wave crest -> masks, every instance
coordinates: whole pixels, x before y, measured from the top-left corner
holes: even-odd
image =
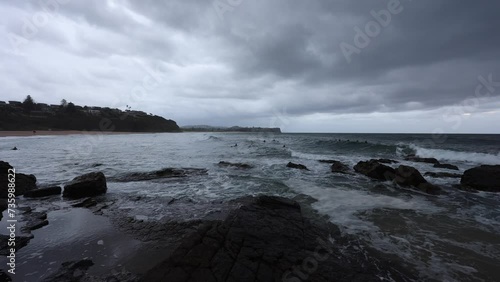
[[[415,150],[415,154],[420,157],[427,158],[435,158],[439,160],[454,161],[458,162],[471,163],[483,164],[492,165],[496,165],[500,164],[500,152],[496,154],[497,155],[493,154],[474,152],[459,151],[440,149],[432,149],[419,147],[415,145],[410,146]]]

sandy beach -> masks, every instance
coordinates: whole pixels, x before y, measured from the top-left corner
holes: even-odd
[[[46,131],[41,130],[36,132],[30,131],[0,131],[0,137],[18,137],[41,136],[64,135],[79,135],[77,134],[86,135],[93,135],[104,134],[108,135],[117,134],[143,134],[147,132],[127,132],[105,131],[54,131],[44,130]]]

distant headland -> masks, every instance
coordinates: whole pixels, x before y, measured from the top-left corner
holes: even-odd
[[[183,126],[181,127],[182,131],[187,132],[256,132],[277,133],[281,133],[281,129],[279,128],[274,128],[252,127],[242,127],[238,126],[226,127],[220,127],[205,125],[196,125],[194,126]]]
[[[82,106],[76,105],[63,99],[60,104],[51,104],[37,103],[28,95],[23,102],[15,101],[0,101],[0,131],[26,131],[47,130],[60,131],[64,130],[85,131],[128,132],[182,132],[175,121],[140,111],[132,110],[127,105],[127,110],[123,110],[106,107]]]

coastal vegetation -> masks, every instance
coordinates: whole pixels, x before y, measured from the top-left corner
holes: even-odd
[[[181,131],[175,121],[166,119],[160,116],[150,114],[140,111],[132,110],[127,106],[127,110],[123,110],[106,107],[84,106],[76,105],[63,99],[60,104],[53,104],[37,103],[29,94],[23,102],[16,101],[0,102],[0,115],[3,117],[0,120],[0,130],[30,130],[73,130],[92,131],[96,130],[105,131],[130,132],[177,132]]]

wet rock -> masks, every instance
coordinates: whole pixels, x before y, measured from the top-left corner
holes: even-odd
[[[34,230],[36,230],[45,226],[49,224],[46,213],[38,212],[33,212],[28,215],[26,221],[25,225],[20,229],[24,232],[30,232]]]
[[[90,260],[86,259],[79,261],[71,261],[62,263],[60,267],[57,272],[51,275],[42,281],[51,282],[77,282],[81,281],[86,275],[87,270],[95,264]]]
[[[439,164],[439,161],[437,159],[433,158],[422,158],[415,156],[408,156],[404,159],[407,161],[419,162],[426,163],[435,164]]]
[[[437,168],[441,168],[453,170],[458,170],[460,169],[456,166],[451,164],[445,164],[437,163],[439,164],[434,164],[434,167]]]
[[[8,256],[10,253],[11,246],[7,246],[10,238],[8,235],[1,235],[0,233],[0,255],[4,256]],[[30,240],[35,236],[31,235],[29,236],[15,236],[15,244],[14,249],[16,249],[16,252],[20,249],[27,245]]]
[[[27,191],[32,190],[37,188],[36,183],[36,177],[33,175],[28,175],[19,173],[15,173],[15,195],[18,196],[23,195]],[[7,198],[8,194],[9,174],[9,169],[14,168],[10,164],[6,162],[0,161],[0,198]]]
[[[63,196],[69,198],[77,198],[90,197],[106,193],[107,189],[106,178],[102,172],[95,172],[80,176],[75,178],[69,183],[65,185],[64,189]]]
[[[339,161],[335,160],[319,160],[320,163],[324,163],[333,164]]]
[[[114,181],[119,182],[142,181],[146,181],[158,179],[178,178],[199,175],[207,175],[207,169],[189,168],[166,168],[160,170],[149,172],[138,172],[128,173],[112,179]]]
[[[348,173],[349,169],[349,167],[345,164],[339,161],[335,160],[319,160],[320,163],[324,163],[331,164],[331,171],[334,173]]]
[[[396,263],[390,264],[375,252],[359,246],[354,240],[343,236],[338,228],[325,222],[324,225],[303,216],[302,209],[298,203],[288,199],[265,196],[240,200],[242,206],[221,222],[206,222],[198,228],[196,232],[185,238],[169,257],[154,267],[145,274],[141,281],[195,282],[200,281],[315,281],[319,282],[334,281],[378,281],[391,278],[397,281],[409,281],[412,277],[400,272]]]
[[[37,188],[36,184],[37,180],[35,176],[33,175],[25,175],[27,174],[16,173],[16,196],[21,195],[22,195],[27,191],[29,191]]]
[[[381,164],[373,159],[369,161],[361,161],[354,166],[354,170],[359,173],[363,174],[371,178],[384,181],[389,180],[393,180],[395,176],[395,170],[388,166]]]
[[[128,271],[127,271],[125,267],[123,267],[120,272],[114,269],[113,269],[111,275],[99,276],[91,276],[87,278],[87,277],[82,281],[89,282],[139,282],[140,277]]]
[[[0,270],[0,281],[9,282],[13,281],[12,280],[10,276],[1,269]]]
[[[24,197],[32,198],[36,198],[49,196],[56,195],[60,195],[62,191],[62,188],[58,186],[53,186],[55,187],[51,187],[38,189],[27,191],[24,195]]]
[[[79,201],[75,202],[77,203],[70,204],[74,207],[82,207],[87,208],[92,207],[97,205],[97,201],[96,203],[95,199],[89,197]]]
[[[410,166],[400,165],[396,170],[396,176],[394,182],[403,187],[412,187],[425,193],[432,194],[440,194],[441,188],[437,186],[427,182],[427,181],[421,174],[418,170]]]
[[[417,186],[416,188],[421,191],[428,194],[436,195],[441,194],[442,189],[438,186],[427,182],[426,183],[422,183]]]
[[[86,208],[90,208],[90,209],[93,213],[97,215],[101,215],[103,214],[103,210],[107,209],[112,205],[115,203],[111,201],[112,202],[104,202],[98,203],[94,205],[89,206],[85,206]]]
[[[423,175],[437,178],[461,178],[462,176],[463,175],[455,173],[441,172],[427,172]]]
[[[376,161],[380,163],[387,164],[394,164],[399,163],[399,162],[395,160],[382,158],[383,159],[373,159]]]
[[[8,208],[8,204],[7,199],[0,198],[0,221],[3,217],[3,211],[4,211]]]
[[[396,176],[393,181],[399,185],[407,187],[410,186],[419,187],[417,186],[423,183],[427,183],[427,182],[423,176],[422,176],[418,170],[413,167],[402,165],[400,165],[396,170]]]
[[[481,191],[496,192],[500,192],[500,165],[483,165],[465,171],[461,179],[461,185],[467,188],[472,188]]]
[[[331,171],[334,173],[348,173],[349,169],[349,168],[346,164],[339,162],[341,161],[337,161],[333,163],[332,163],[331,167]]]
[[[21,213],[21,214],[25,215],[23,214],[28,214],[32,212],[34,210],[29,206],[18,206],[18,208],[17,208]]]
[[[309,170],[305,165],[292,163],[293,162],[289,162],[287,165],[288,168],[291,168],[305,170]]]
[[[222,161],[220,163],[219,161],[219,166],[232,167],[243,169],[248,169],[253,168],[253,166],[248,164],[242,163],[233,163]]]
[[[454,184],[456,185],[452,185],[452,187],[457,189],[460,190],[471,193],[477,193],[481,192],[477,190],[470,187],[459,184]]]

